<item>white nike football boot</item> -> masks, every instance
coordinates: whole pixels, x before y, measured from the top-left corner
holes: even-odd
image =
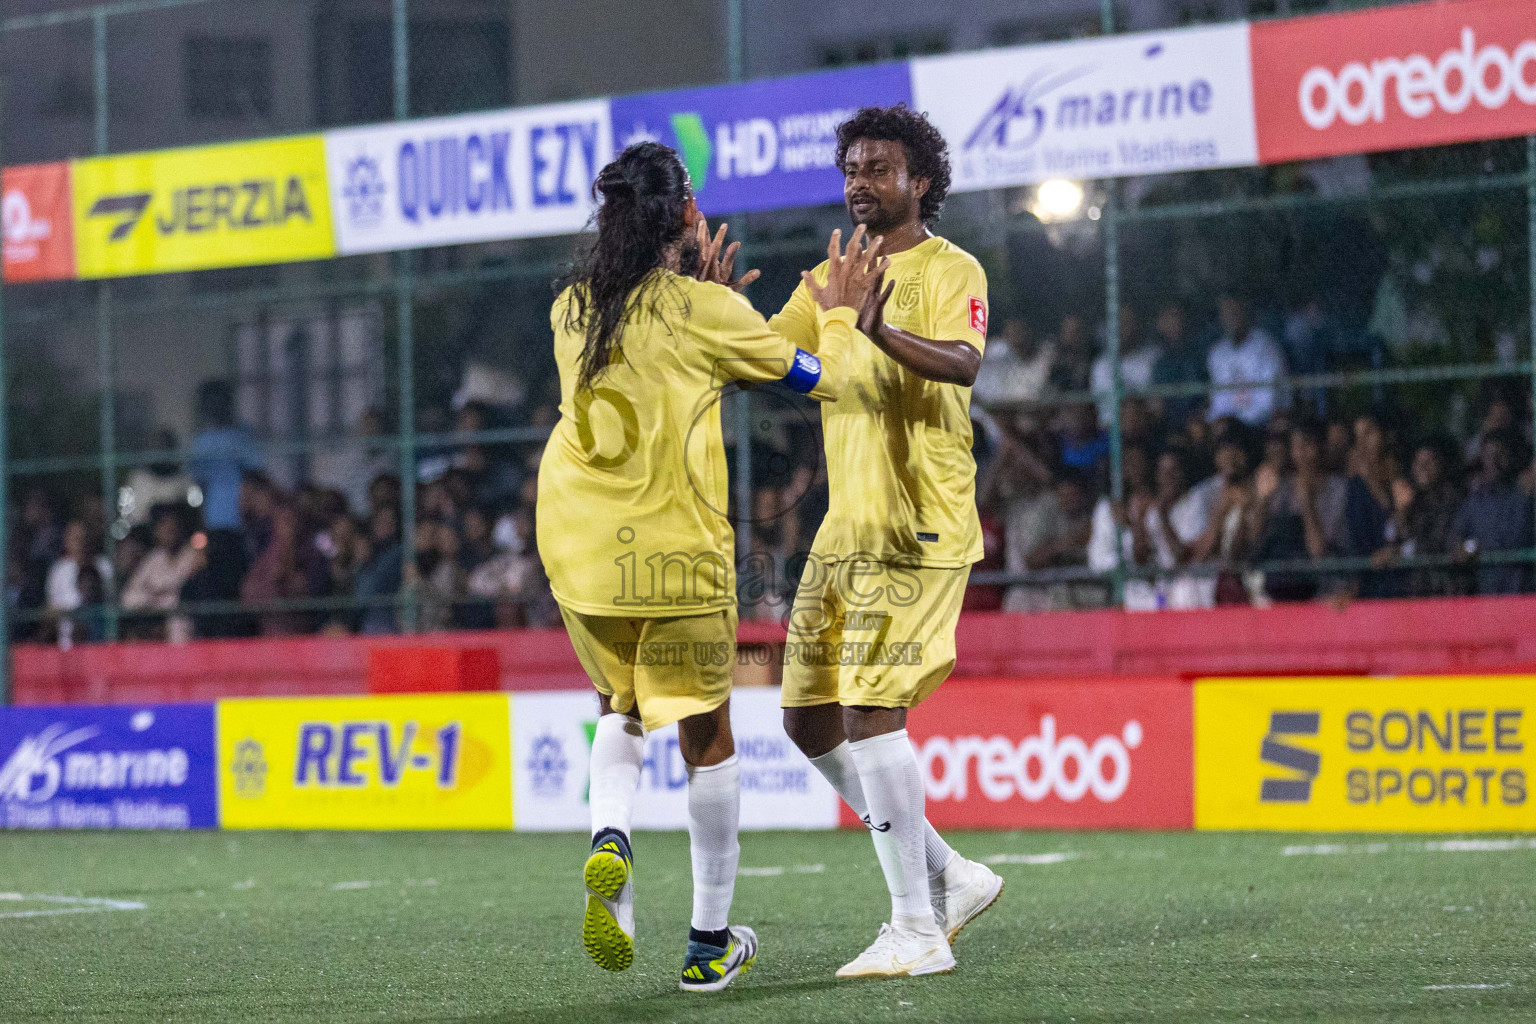
[[[1004,887],[1004,880],[984,864],[963,858],[957,852],[940,875],[930,876],[930,894],[936,920],[948,941],[952,943],[965,926],[991,907],[999,897]]]
[[[837,977],[854,978],[903,977],[948,973],[957,965],[942,932],[923,933],[882,923],[878,937],[860,956],[837,971]]]

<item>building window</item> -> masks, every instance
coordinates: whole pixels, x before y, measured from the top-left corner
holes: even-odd
[[[1063,41],[1101,35],[1101,22],[1098,17],[1084,16],[1065,20],[1034,19],[1002,23],[993,27],[989,33],[989,44],[995,46],[1011,46]]]
[[[940,30],[850,41],[821,46],[818,59],[823,67],[838,67],[946,53],[950,48],[948,34]]]
[[[188,116],[205,118],[270,117],[272,108],[272,46],[268,40],[192,37],[186,40],[184,66]]]

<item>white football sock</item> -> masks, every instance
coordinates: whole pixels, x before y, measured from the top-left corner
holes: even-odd
[[[641,774],[644,746],[644,733],[640,722],[623,714],[611,713],[600,716],[593,737],[590,757],[589,802],[591,817],[591,831],[594,836],[604,828],[614,828],[629,836],[634,798]]]
[[[702,931],[716,931],[727,927],[740,853],[738,834],[740,811],[740,772],[738,758],[734,755],[714,766],[688,768],[688,800],[690,847],[694,893],[691,926]]]
[[[868,807],[863,787],[850,750],[850,745],[846,740],[828,752],[809,760],[861,820],[868,816]],[[927,871],[930,877],[940,877],[956,853],[925,818],[925,850]],[[882,840],[888,838],[889,834],[870,830],[883,864],[885,854],[881,850]]]
[[[896,855],[893,865],[882,862],[892,899],[892,925],[922,932],[938,932],[930,900],[925,837],[924,792],[920,767],[905,729],[849,743],[869,807],[872,829],[894,836]]]

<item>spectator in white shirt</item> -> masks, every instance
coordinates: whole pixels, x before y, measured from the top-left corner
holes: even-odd
[[[101,553],[89,554],[89,530],[83,521],[76,519],[66,525],[62,538],[62,553],[49,569],[45,588],[48,608],[54,612],[65,613],[75,611],[85,603],[80,584],[82,566],[91,565],[99,575],[105,589],[110,589],[113,573],[111,562]]]
[[[1054,345],[1040,341],[1031,324],[1019,317],[1009,317],[1003,321],[1003,337],[989,340],[972,394],[973,401],[982,406],[1005,405],[1022,405],[1039,401],[1045,392],[1054,358]]]
[[[124,589],[122,603],[126,611],[169,611],[177,608],[182,587],[201,566],[201,552],[189,541],[186,519],[181,507],[165,504],[155,507],[153,514],[154,547],[138,565]]]
[[[1142,392],[1150,385],[1153,368],[1163,351],[1156,338],[1143,335],[1137,311],[1130,304],[1121,304],[1119,319],[1121,384],[1122,394]],[[1107,350],[1094,361],[1091,373],[1091,390],[1097,397],[1102,421],[1108,422],[1112,413],[1113,367]]]
[[[1220,478],[1209,479],[1190,488],[1188,470],[1182,457],[1174,452],[1165,452],[1158,460],[1155,476],[1155,493],[1142,521],[1144,529],[1136,539],[1137,554],[1142,557],[1150,555],[1159,567],[1169,573],[1156,579],[1154,586],[1155,607],[1178,609],[1210,608],[1215,606],[1216,576],[1170,572],[1195,560],[1197,543],[1206,532],[1221,484]]]
[[[1209,352],[1208,365],[1211,384],[1221,386],[1250,384],[1256,386],[1215,391],[1211,396],[1207,418],[1210,422],[1231,414],[1250,426],[1263,426],[1276,411],[1290,407],[1290,395],[1285,383],[1287,368],[1283,350],[1268,333],[1253,324],[1251,306],[1244,297],[1229,293],[1219,299],[1219,315],[1223,336]]]

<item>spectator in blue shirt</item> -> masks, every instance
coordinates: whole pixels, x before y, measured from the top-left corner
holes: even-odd
[[[202,511],[206,530],[203,565],[183,588],[182,601],[234,601],[240,597],[240,585],[250,563],[242,528],[241,495],[243,475],[262,468],[264,459],[251,430],[235,423],[234,390],[226,380],[210,380],[198,387],[198,409],[201,428],[193,439],[190,471],[203,493]],[[227,614],[204,614],[194,618],[194,627],[198,636],[249,636],[252,624],[247,617]]]
[[[1109,456],[1109,435],[1099,427],[1097,406],[1091,402],[1078,402],[1065,407],[1061,415],[1058,460],[1065,467],[1084,472],[1090,480],[1096,480]]]

